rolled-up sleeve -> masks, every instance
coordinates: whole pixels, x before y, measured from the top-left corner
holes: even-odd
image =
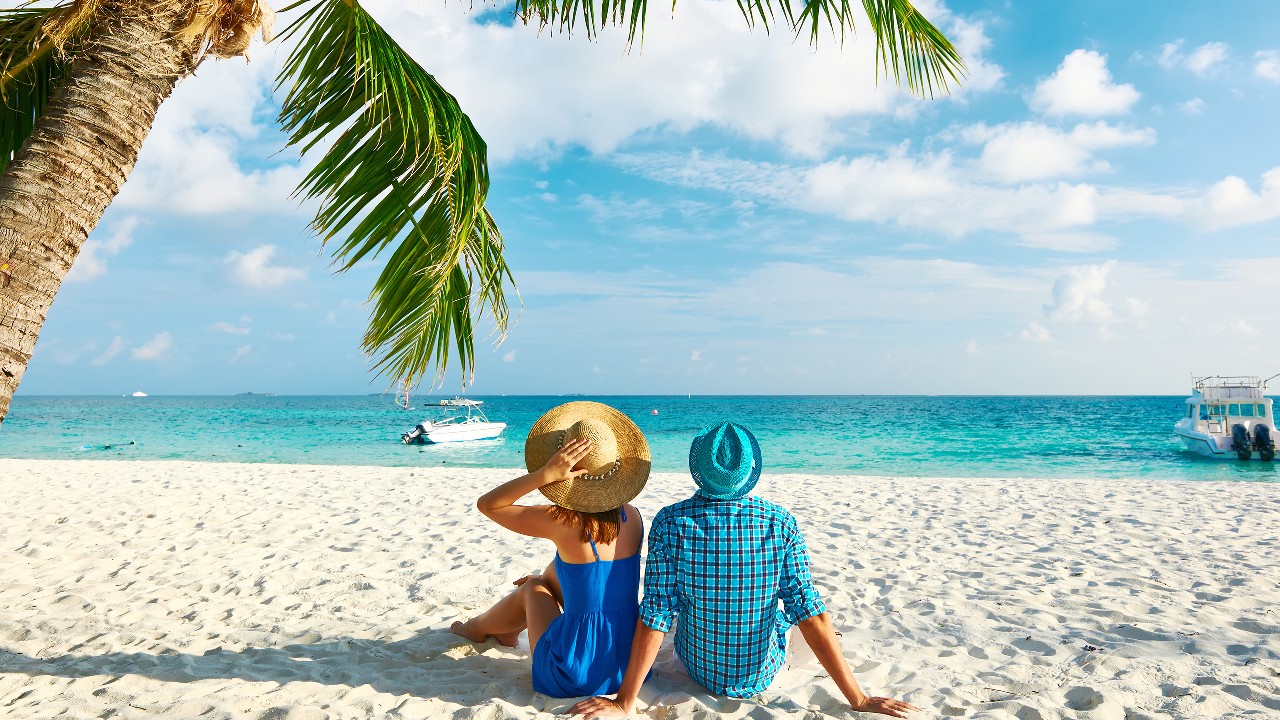
[[[649,534],[644,583],[644,596],[640,608],[639,617],[647,627],[660,632],[669,632],[680,610],[677,589],[677,570],[674,549],[670,543],[670,525],[659,516],[655,521]]]
[[[805,541],[797,529],[788,544],[783,559],[779,588],[779,598],[782,602],[785,619],[793,625],[825,611],[825,606],[813,584],[809,566],[809,558]]]

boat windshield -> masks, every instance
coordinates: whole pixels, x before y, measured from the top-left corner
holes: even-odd
[[[438,413],[438,419],[432,419],[433,424],[438,426],[442,425],[472,423],[489,422],[480,407],[483,401],[477,401],[461,398],[454,398],[429,404],[425,407],[437,409]]]

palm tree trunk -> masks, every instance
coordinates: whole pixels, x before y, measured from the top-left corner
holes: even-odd
[[[57,92],[32,133],[0,179],[0,424],[23,376],[50,305],[83,244],[130,173],[160,105],[169,96],[178,80],[193,69],[196,42],[178,35],[190,12],[190,3],[179,0],[101,0],[85,51],[75,62],[71,76]]]

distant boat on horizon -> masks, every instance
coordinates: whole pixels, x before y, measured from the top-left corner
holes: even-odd
[[[148,394],[144,392],[140,391],[136,391],[131,394],[131,397],[148,397]]]

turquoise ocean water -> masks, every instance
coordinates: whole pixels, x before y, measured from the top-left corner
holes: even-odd
[[[18,395],[0,431],[0,458],[152,459],[357,465],[513,467],[522,465],[524,436],[535,419],[549,408],[572,399],[591,399],[612,404],[633,418],[649,438],[656,471],[686,471],[688,444],[698,430],[716,419],[732,419],[749,427],[762,442],[766,472],[924,476],[1166,479],[1277,481],[1280,471],[1275,464],[1226,462],[1204,459],[1183,450],[1170,430],[1183,411],[1183,397],[772,396],[628,396],[569,398],[557,396],[480,397],[489,418],[509,425],[497,440],[433,446],[404,446],[399,436],[429,414],[395,407],[390,396],[259,396],[45,397]]]

